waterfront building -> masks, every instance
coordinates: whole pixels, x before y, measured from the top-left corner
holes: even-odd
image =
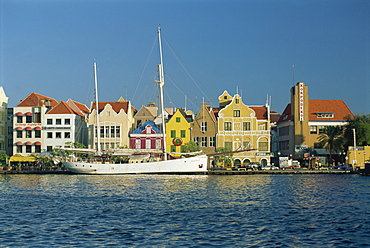
[[[196,142],[199,146],[202,151],[207,154],[215,152],[216,144],[216,135],[218,130],[217,121],[217,116],[218,110],[209,106],[205,103],[201,103],[201,108],[191,124],[191,130],[192,140]]]
[[[130,148],[134,149],[143,150],[143,149],[148,150],[162,150],[163,148],[163,132],[157,127],[153,121],[148,120],[143,124],[132,132],[130,135]]]
[[[270,150],[270,120],[269,107],[266,102],[266,106],[248,106],[242,102],[242,97],[238,94],[236,94],[232,97],[226,90],[219,97],[220,109],[218,113],[218,132],[216,136],[217,142],[217,148],[225,147],[233,151],[251,149],[250,151],[240,152],[233,154],[233,166],[245,165],[254,162],[264,165],[270,164],[270,159],[271,155]]]
[[[8,152],[8,138],[7,140],[8,134],[8,123],[7,119],[8,109],[8,99],[2,86],[0,86],[0,151],[3,151]]]
[[[349,146],[348,149],[348,154],[342,153],[342,160],[341,158],[343,164],[345,163],[350,164],[355,166],[355,168],[365,169],[365,163],[370,163],[370,146]]]
[[[185,144],[191,141],[190,123],[194,120],[192,115],[188,115],[181,109],[177,109],[173,115],[169,116],[169,120],[166,124],[166,148],[167,152],[174,153],[180,153],[184,152],[184,144]]]
[[[44,137],[41,149],[46,149],[49,153],[52,149],[59,148],[72,147],[75,142],[86,145],[87,128],[86,121],[87,114],[88,110],[86,106],[70,99],[66,102],[62,101],[60,102],[46,113],[43,122],[42,137]]]
[[[109,150],[123,148],[128,148],[130,145],[129,138],[129,134],[132,130],[134,122],[134,117],[135,109],[131,106],[131,102],[121,98],[115,102],[98,102],[98,108],[96,109],[96,103],[92,101],[91,108],[91,112],[88,118],[88,148],[93,149],[98,149],[97,141],[98,141],[96,134],[100,135],[100,150]],[[98,109],[98,119],[97,116],[97,110]]]
[[[42,149],[45,148],[45,142],[43,145],[43,138],[42,134],[43,126],[45,119],[46,112],[57,105],[58,103],[55,99],[36,93],[32,92],[17,105],[13,110],[13,141],[12,146],[13,150],[12,154],[18,154],[24,156],[28,156],[34,153],[41,153]]]
[[[280,156],[288,157],[294,159],[298,159],[304,162],[312,158],[314,153],[318,160],[320,157],[322,164],[326,163],[325,159],[328,154],[327,150],[322,148],[319,143],[318,138],[326,126],[341,126],[347,124],[347,118],[349,117],[353,118],[353,114],[346,104],[343,100],[309,100],[308,87],[304,82],[299,82],[290,89],[291,100],[283,112],[277,124],[279,148]]]
[[[134,128],[135,129],[139,128],[141,126],[148,121],[154,121],[158,114],[158,107],[153,102],[149,102],[147,106],[143,106],[135,113],[134,120],[135,121]]]

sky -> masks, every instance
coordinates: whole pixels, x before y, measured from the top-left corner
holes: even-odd
[[[246,105],[264,105],[268,98],[272,109],[281,114],[290,100],[290,88],[302,80],[309,88],[309,99],[343,99],[354,114],[370,114],[370,1],[366,0],[144,0],[22,0],[0,0],[0,83],[9,99],[8,107],[14,107],[30,93],[35,92],[62,101],[71,99],[87,105],[94,99],[93,61],[98,63],[98,91],[99,101],[115,101],[122,97],[130,101],[136,109],[150,102],[158,102],[155,80],[159,61],[157,35],[157,27],[161,26],[165,80],[165,106],[190,109],[197,112],[203,101],[213,106],[218,107],[218,97],[226,90],[232,95],[239,93]]]

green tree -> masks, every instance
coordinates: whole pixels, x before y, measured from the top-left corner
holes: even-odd
[[[344,146],[344,141],[343,130],[341,126],[326,126],[323,130],[323,132],[319,135],[318,139],[320,143],[320,145],[328,150],[329,150],[329,158],[330,164],[332,160],[332,156],[333,152],[343,150]]]
[[[184,152],[195,152],[200,151],[200,147],[199,146],[196,142],[192,141],[189,142],[184,144],[182,149],[183,149]]]
[[[354,144],[353,133],[353,129],[357,130],[356,131],[356,141],[357,145],[363,146],[370,145],[370,114],[367,115],[362,114],[356,115],[352,118],[347,116],[347,124],[344,131],[345,143],[346,150],[348,150],[348,146],[353,146]]]
[[[215,155],[214,158],[216,163],[221,163],[219,162],[226,164],[231,164],[233,155],[233,153],[231,153],[231,149],[229,148],[221,147],[216,149],[216,153],[218,153],[218,155]]]

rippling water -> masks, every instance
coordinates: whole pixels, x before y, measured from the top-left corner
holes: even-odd
[[[255,175],[233,176],[188,176],[166,175],[127,175],[105,176],[75,175],[0,175],[0,247],[155,247],[362,247],[368,247],[370,242],[370,177],[363,177],[356,175]]]

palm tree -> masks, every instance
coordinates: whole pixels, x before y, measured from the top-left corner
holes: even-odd
[[[343,149],[344,145],[344,143],[343,130],[341,126],[326,126],[323,130],[323,132],[319,135],[318,139],[322,147],[327,149],[328,151],[329,149],[330,160],[329,160],[331,163],[332,159],[332,155],[334,151],[338,151]]]

